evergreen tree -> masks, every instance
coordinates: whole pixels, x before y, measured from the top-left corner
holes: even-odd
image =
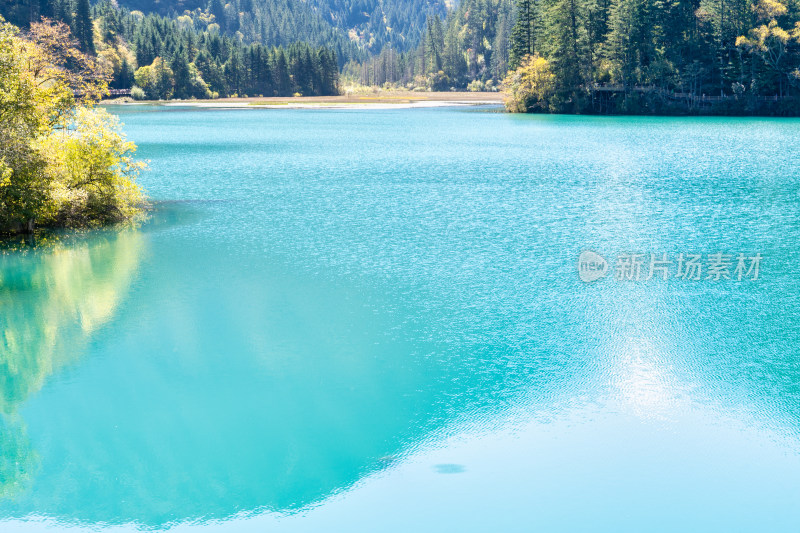
[[[442,68],[442,60],[444,49],[444,37],[441,20],[438,15],[429,18],[428,26],[427,39],[428,59],[427,72],[432,73],[439,72]]]
[[[81,49],[86,52],[91,54],[95,54],[94,35],[89,0],[76,0],[75,9],[75,14],[72,26],[72,30],[73,34],[77,39]]]
[[[550,67],[558,82],[560,93],[564,100],[565,105],[581,106],[574,100],[580,96],[580,92],[590,74],[590,64],[587,46],[586,17],[586,10],[582,0],[545,0],[551,2],[546,8],[542,33],[547,36],[546,46],[543,46],[546,56],[552,58]]]
[[[306,54],[307,51],[296,46],[290,49],[291,76],[294,86],[293,91],[298,92],[303,95],[308,95],[312,94],[311,86],[311,70],[310,59]]]
[[[174,86],[174,78],[173,73],[170,68],[162,58],[157,57],[152,66],[153,88],[155,96],[159,99],[169,99],[173,96]]]
[[[73,25],[73,20],[72,5],[70,0],[55,0],[53,9],[54,11],[54,18],[63,22],[72,28]]]
[[[490,68],[492,77],[496,80],[500,80],[504,78],[509,68],[509,52],[512,14],[507,4],[501,2],[499,8],[495,33],[495,37],[492,43],[492,48],[493,52],[491,57]]]
[[[275,55],[274,67],[273,72],[274,72],[275,88],[278,96],[284,96],[292,94],[292,83],[290,77],[288,65],[285,54],[283,49],[278,49]]]
[[[445,36],[444,45],[443,70],[455,86],[462,86],[467,73],[467,66],[460,40],[458,38],[458,26],[454,24],[449,26]]]
[[[181,46],[175,53],[170,65],[173,73],[174,83],[174,98],[185,99],[194,96],[193,85],[193,77],[190,71],[189,63],[185,47]]]
[[[198,53],[196,61],[196,66],[202,79],[208,84],[208,88],[219,95],[226,95],[226,85],[223,70],[219,64],[205,48]]]
[[[511,32],[509,56],[509,65],[511,69],[515,69],[520,63],[521,59],[527,55],[531,55],[537,52],[536,41],[537,37],[539,13],[538,6],[535,0],[518,0],[516,7],[516,20]]]
[[[208,7],[208,12],[214,16],[214,22],[218,24],[220,28],[223,32],[227,30],[226,16],[225,13],[224,6],[221,0],[210,0]]]
[[[134,71],[126,56],[123,55],[119,72],[112,81],[111,86],[116,89],[126,89],[131,87],[135,84],[134,75]]]
[[[228,94],[235,94],[242,97],[245,79],[245,75],[244,66],[242,62],[241,53],[239,48],[232,48],[228,59],[224,67],[224,73],[227,84],[227,88]]]

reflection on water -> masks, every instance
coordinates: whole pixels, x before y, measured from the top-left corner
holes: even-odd
[[[0,417],[0,499],[13,497],[28,483],[35,472],[37,461],[37,455],[31,447],[26,431],[24,423],[18,416],[5,414]]]
[[[17,412],[25,400],[42,388],[49,376],[81,358],[91,334],[110,319],[129,285],[139,262],[143,246],[142,237],[137,231],[131,230],[84,238],[78,238],[36,249],[0,254],[0,412],[2,428],[0,432],[0,496],[9,497],[21,490],[34,474],[38,454],[30,446],[23,419]]]
[[[536,357],[522,365],[515,359],[520,347],[510,347],[503,339],[468,338],[469,331],[443,338],[431,335],[431,325],[464,318],[420,297],[399,299],[391,288],[365,285],[339,275],[311,275],[303,262],[287,265],[256,254],[225,256],[195,241],[196,223],[211,219],[193,206],[166,206],[143,231],[148,237],[148,259],[137,277],[137,291],[127,309],[91,346],[92,356],[81,368],[26,404],[25,416],[41,459],[31,487],[0,506],[0,513],[19,517],[32,513],[92,523],[163,525],[177,521],[212,520],[267,510],[294,512],[352,486],[366,475],[396,465],[405,455],[456,419],[501,407],[524,388],[535,387],[540,398],[569,388],[581,362],[542,347],[549,358]],[[75,357],[83,355],[88,324],[101,324],[101,314],[89,310],[113,309],[120,292],[100,288],[124,286],[141,252],[141,233],[119,239],[58,249],[65,258],[120,247],[104,263],[86,259],[82,264],[93,265],[87,278],[68,274],[43,276],[75,283],[77,300],[69,300],[51,284],[37,283],[35,301],[71,302],[54,323],[70,325],[50,337]],[[541,298],[557,298],[558,286]],[[98,299],[113,292],[117,298]],[[43,333],[36,338],[48,345]]]
[[[798,522],[800,397],[800,286],[795,277],[800,229],[796,219],[800,141],[797,122],[583,117],[519,117],[452,110],[325,112],[137,111],[127,117],[129,133],[152,166],[142,185],[164,201],[138,235],[88,238],[52,253],[4,258],[4,290],[14,289],[5,342],[16,350],[3,378],[3,478],[16,479],[0,502],[0,515],[15,522],[32,515],[87,528],[138,527],[254,531],[439,531],[597,531],[758,531],[784,531]],[[763,275],[756,283],[601,280],[588,284],[577,279],[576,258],[588,248],[614,261],[617,253],[748,251],[765,256]],[[763,152],[748,152],[752,138],[764,139]],[[120,300],[138,262],[134,290]],[[44,266],[62,255],[72,267]]]

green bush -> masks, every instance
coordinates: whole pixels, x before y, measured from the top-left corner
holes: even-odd
[[[131,89],[131,97],[135,100],[140,100],[138,101],[145,100],[146,98],[146,94],[144,90],[140,87],[138,86],[133,86]]]

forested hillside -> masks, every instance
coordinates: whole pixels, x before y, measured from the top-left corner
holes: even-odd
[[[119,0],[120,5],[146,13],[152,12],[164,15],[181,15],[186,13],[196,20],[212,15],[224,34],[241,35],[246,42],[258,42],[268,45],[286,45],[299,40],[317,45],[334,46],[341,57],[356,58],[356,46],[377,54],[387,44],[399,50],[413,48],[418,42],[428,15],[438,14],[443,17],[446,13],[444,0],[311,0],[307,1],[269,0]]]
[[[204,98],[238,95],[328,95],[337,93],[339,65],[334,49],[295,42],[287,46],[273,47],[256,43],[248,44],[236,37],[222,34],[212,21],[196,27],[188,16],[171,18],[124,9],[106,0],[91,8],[87,0],[38,0],[25,10],[13,9],[7,4],[0,4],[0,14],[25,28],[30,20],[44,19],[66,23],[84,52],[96,56],[108,78],[112,89],[132,89],[131,95],[139,99]],[[30,11],[33,4],[37,11]]]
[[[346,65],[345,74],[366,84],[381,85],[385,83],[442,90],[455,88],[494,89],[503,80],[509,67],[512,72],[504,84],[512,93],[526,95],[511,109],[570,112],[681,112],[798,114],[800,91],[800,0],[519,0],[512,6],[509,0],[465,0],[444,19],[429,17],[424,35],[416,51],[401,54],[389,49],[363,63]]]
[[[372,54],[380,53],[383,48],[389,46],[396,50],[404,51],[416,47],[424,30],[427,17],[435,15],[446,16],[446,0],[310,0],[310,5],[332,25],[343,30]]]
[[[796,0],[557,0],[520,0],[518,18],[511,44],[511,67],[517,67],[528,54],[545,59],[539,72],[540,82],[552,75],[552,84],[538,83],[538,89],[544,89],[537,103],[543,110],[577,112],[588,110],[599,112],[670,112],[677,110],[717,113],[762,112],[797,115],[800,90],[800,6]]]
[[[444,20],[437,15],[432,16],[427,19],[422,37],[416,49],[405,54],[395,49],[385,48],[379,55],[360,64],[350,63],[344,71],[347,75],[367,85],[400,84],[407,86],[426,87],[436,90],[444,90],[469,87],[476,90],[495,89],[508,70],[509,52],[509,41],[514,20],[514,5],[511,0],[462,0],[456,9],[450,11]]]
[[[22,27],[42,16],[67,22],[85,50],[105,58],[114,71],[113,87],[126,87],[136,83],[148,97],[261,94],[326,94],[335,90],[334,64],[349,82],[425,90],[496,90],[502,85],[512,94],[510,109],[552,112],[709,113],[758,113],[797,114],[800,91],[800,0],[462,0],[447,10],[443,0],[310,0],[301,3],[282,0],[203,0],[122,0],[122,7],[105,0],[91,7],[88,0],[0,0],[0,14]],[[171,92],[155,78],[168,78],[167,66],[175,77]]]
[[[312,0],[304,1],[282,0],[118,0],[118,6],[128,10],[174,18],[180,18],[183,26],[190,25],[199,30],[206,30],[210,24],[222,34],[235,37],[246,43],[258,43],[270,46],[284,46],[297,42],[306,42],[312,45],[332,48],[343,63],[349,60],[363,60],[370,54],[378,54],[387,45],[400,52],[416,47],[424,30],[427,17],[433,15],[446,16],[445,0]],[[75,0],[0,0],[0,13],[13,24],[24,26],[41,16],[63,20],[64,14],[77,9],[79,2]]]

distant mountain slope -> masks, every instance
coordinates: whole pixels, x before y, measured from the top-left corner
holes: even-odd
[[[444,16],[446,12],[445,0],[228,0],[119,0],[120,4],[132,10],[179,16],[190,10],[194,19],[203,12],[213,15],[222,32],[233,35],[239,32],[244,40],[272,45],[287,45],[298,40],[333,47],[343,55],[355,58],[358,54],[348,49],[350,44],[372,54],[379,53],[387,44],[400,51],[412,49],[418,44],[428,16],[436,14]]]
[[[309,0],[316,9],[333,26],[343,29],[353,38],[357,38],[360,43],[372,53],[379,53],[385,45],[390,44],[399,51],[411,50],[418,44],[425,27],[427,16],[439,14],[443,18],[446,13],[445,0]]]

